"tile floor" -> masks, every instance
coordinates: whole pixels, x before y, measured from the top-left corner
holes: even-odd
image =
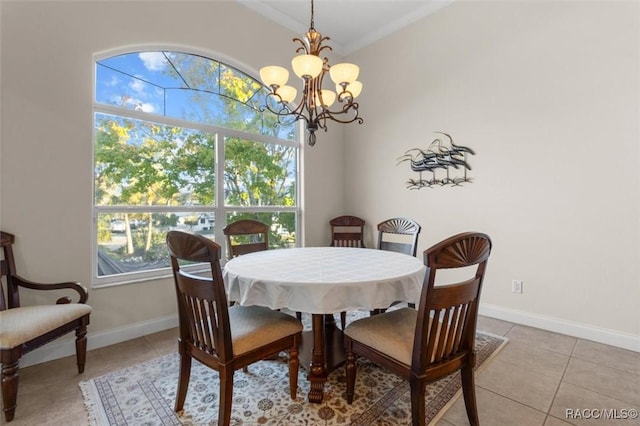
[[[479,329],[508,337],[509,343],[476,377],[480,421],[483,426],[516,426],[539,425],[549,426],[584,425],[640,425],[640,418],[612,420],[567,418],[567,410],[589,410],[578,412],[586,415],[599,413],[594,409],[610,409],[609,413],[623,416],[626,410],[640,410],[640,353],[638,353],[485,317],[480,317]],[[176,347],[177,330],[174,329],[88,352],[85,374],[77,375],[74,356],[22,369],[16,414],[11,426],[36,425],[86,425],[87,417],[78,383],[114,370],[139,363],[174,351]],[[437,423],[438,426],[468,425],[463,401],[459,398]]]

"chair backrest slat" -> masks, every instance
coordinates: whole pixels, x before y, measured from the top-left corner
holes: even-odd
[[[355,216],[345,215],[334,218],[330,220],[331,232],[331,246],[340,247],[353,247],[364,248],[364,232],[365,220]]]
[[[417,374],[421,374],[430,368],[441,367],[450,361],[454,362],[462,357],[473,356],[475,331],[477,320],[477,309],[488,258],[491,251],[491,240],[486,234],[469,232],[453,236],[424,251],[425,263],[428,267],[424,282],[419,306],[412,360],[412,369]],[[471,277],[456,283],[435,286],[436,277],[438,269],[465,268],[476,265]]]
[[[178,303],[180,338],[193,348],[204,352],[215,357],[223,363],[232,358],[233,352],[231,339],[227,299],[220,267],[220,246],[214,242],[200,235],[190,234],[178,231],[169,231],[167,235],[167,245],[170,252]],[[209,266],[210,277],[191,274],[182,270],[181,261],[198,262],[206,262]]]

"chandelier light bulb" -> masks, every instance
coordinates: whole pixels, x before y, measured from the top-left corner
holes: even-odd
[[[280,87],[286,85],[289,77],[289,71],[285,68],[278,66],[266,66],[260,69],[260,78],[264,84],[270,87]]]
[[[282,102],[287,103],[292,103],[295,99],[297,95],[297,89],[291,86],[285,85],[280,87],[276,90],[276,94],[279,95],[282,100]]]
[[[345,90],[351,93],[352,99],[355,99],[361,93],[363,86],[361,82],[359,81],[353,81],[345,86],[344,90]],[[339,84],[336,84],[336,89],[338,93],[342,93],[343,91],[343,85]]]
[[[316,55],[305,54],[303,55],[299,55],[293,58],[291,62],[294,73],[299,77],[303,79],[312,79],[318,76],[322,71],[323,65],[323,61]]]
[[[344,83],[350,83],[356,81],[358,77],[359,73],[359,68],[357,65],[349,63],[341,63],[331,66],[329,71],[332,81],[337,84]]]
[[[321,91],[322,103],[317,93],[315,94],[314,99],[316,106],[321,106],[325,108],[329,108],[335,101],[336,97],[336,93],[331,90],[323,89]]]

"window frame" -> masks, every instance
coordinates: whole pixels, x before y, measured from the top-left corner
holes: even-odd
[[[97,61],[118,55],[158,51],[169,51],[202,56],[221,63],[259,81],[254,77],[257,73],[245,66],[223,55],[174,46],[137,46],[124,49],[114,49],[94,55],[92,65],[92,147],[91,151],[92,205],[92,252],[91,256],[92,268],[91,288],[96,289],[168,278],[172,276],[171,266],[161,268],[103,276],[98,276],[98,218],[100,214],[130,212],[160,213],[175,212],[211,213],[215,214],[214,241],[222,247],[221,264],[225,264],[227,249],[223,229],[226,225],[228,212],[260,213],[265,212],[291,212],[295,214],[296,246],[300,246],[303,239],[302,230],[302,199],[301,182],[303,174],[302,168],[303,130],[300,122],[296,123],[296,140],[289,140],[202,123],[100,103],[96,101],[97,83]],[[215,205],[211,206],[99,206],[96,202],[95,174],[96,118],[97,114],[104,114],[180,127],[210,134],[215,137],[215,166],[216,186]],[[225,206],[224,182],[225,152],[224,139],[230,137],[291,147],[296,149],[295,192],[295,206]],[[197,271],[202,266],[194,265],[190,268]]]

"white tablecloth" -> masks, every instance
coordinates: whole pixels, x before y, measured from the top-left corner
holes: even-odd
[[[422,261],[414,257],[393,252],[373,249],[332,247],[310,247],[306,248],[276,249],[253,253],[234,258],[225,265],[223,273],[229,299],[243,305],[260,305],[275,309],[288,308],[295,311],[317,314],[331,314],[349,310],[385,308],[395,301],[418,302],[426,269]]]

